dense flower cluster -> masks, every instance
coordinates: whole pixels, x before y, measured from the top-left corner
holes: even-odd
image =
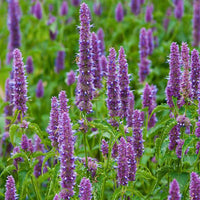
[[[5,200],[16,200],[17,198],[15,183],[15,181],[12,175],[7,177],[6,186]]]
[[[123,47],[120,47],[118,60],[119,70],[119,78],[120,94],[121,108],[120,113],[120,117],[123,118],[127,118],[128,114],[128,104],[129,88],[129,83],[130,83],[128,75],[128,66],[125,53]]]
[[[126,151],[127,147],[126,147],[127,145],[126,140],[122,137],[120,140],[120,142],[118,146],[118,180],[120,185],[127,185],[128,183],[128,162],[126,154],[127,150]]]
[[[199,52],[195,49],[194,49],[191,54],[191,77],[193,98],[196,99],[198,98],[198,85],[200,81],[200,67]]]
[[[58,119],[59,115],[58,106],[58,99],[56,97],[52,97],[51,102],[51,106],[50,119],[49,124],[47,130],[48,134],[49,132],[49,137],[51,141],[52,147],[53,145],[56,149],[58,146]]]
[[[59,144],[60,162],[60,169],[61,185],[62,189],[60,193],[61,198],[65,200],[69,199],[70,197],[74,195],[74,191],[73,190],[75,182],[76,175],[74,171],[75,167],[74,162],[74,137],[72,132],[71,123],[68,112],[64,112],[61,116],[61,120],[59,120],[59,129],[61,140],[59,140],[60,146]]]
[[[18,0],[9,0],[8,3],[8,28],[10,33],[9,38],[8,47],[8,51],[9,51],[7,55],[7,63],[10,64],[10,62],[13,57],[13,51],[15,48],[19,48],[21,45],[21,39],[19,23],[20,17],[20,9]]]
[[[144,115],[139,110],[135,110],[133,116],[133,145],[135,153],[137,158],[140,158],[142,156],[144,148],[143,141],[142,130],[143,120],[144,120],[142,115]]]
[[[124,16],[124,12],[123,8],[122,3],[118,3],[115,10],[115,18],[117,22],[119,22],[123,21]]]
[[[140,83],[141,82],[145,82],[143,81],[147,78],[146,77],[149,73],[150,62],[147,58],[147,57],[149,53],[149,44],[148,39],[147,32],[145,28],[142,28],[140,31],[140,39],[139,43],[140,55],[139,72]]]
[[[199,25],[200,17],[200,1],[198,0],[194,0],[193,3],[193,46],[197,46],[197,47],[199,46],[200,38],[200,23]]]
[[[190,188],[189,186],[190,192],[190,198],[194,200],[199,200],[200,198],[200,178],[197,173],[193,172],[192,172],[190,176]]]
[[[119,83],[117,73],[116,58],[116,52],[114,48],[110,48],[109,52],[110,52],[109,56],[108,57],[108,70],[107,87],[107,94],[108,96],[107,101],[107,105],[109,112],[110,117],[112,118],[118,116],[119,114],[120,107],[119,90]],[[112,125],[115,125],[115,121],[114,123],[112,119],[111,118],[110,122]]]
[[[173,103],[172,98],[173,97],[177,98],[179,101],[180,97],[180,87],[181,77],[180,62],[179,53],[179,49],[178,45],[174,42],[171,44],[170,53],[170,62],[169,60],[170,70],[169,77],[166,89],[167,102],[170,107],[173,107]]]
[[[81,24],[80,29],[79,50],[79,64],[78,62],[79,69],[79,73],[77,86],[76,91],[76,103],[79,109],[88,113],[92,112],[92,105],[91,101],[93,97],[93,83],[91,71],[92,64],[91,60],[90,39],[90,20],[91,22],[90,14],[91,16],[90,11],[87,5],[88,4],[83,3],[81,4],[80,13],[80,18]]]
[[[156,87],[152,85],[153,86],[149,86],[148,83],[146,83],[143,94],[143,108],[148,108],[148,115],[150,116],[153,110],[156,106],[156,91],[157,91]],[[148,128],[152,128],[155,124],[156,120],[156,116],[154,113],[151,118],[149,120],[148,124]]]
[[[22,60],[22,55],[19,49],[15,49],[13,53],[13,60],[14,80],[14,108],[20,110],[23,117],[26,113],[27,109],[26,101],[27,103],[27,85],[25,73],[24,64]]]
[[[91,50],[92,66],[93,82],[94,88],[99,89],[102,87],[102,82],[101,84],[102,78],[102,73],[101,66],[99,62],[99,50],[100,52],[99,48],[97,35],[93,32],[91,36]]]
[[[170,187],[168,199],[169,200],[180,200],[181,198],[180,190],[179,185],[176,179],[175,179],[171,182]]]
[[[103,156],[105,156],[105,158],[108,154],[108,144],[103,138],[102,142],[101,149]]]
[[[80,186],[79,194],[80,200],[91,200],[92,198],[92,186],[89,179],[88,179],[84,177],[82,179],[79,188]]]

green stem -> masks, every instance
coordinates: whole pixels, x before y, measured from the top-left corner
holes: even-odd
[[[36,194],[37,200],[41,200],[40,194],[39,194],[37,186],[35,182],[35,180],[32,174],[31,176],[31,180],[34,187],[34,190]]]
[[[111,145],[112,147],[111,143],[112,144],[111,140],[112,142],[112,137],[111,135],[109,146],[109,150],[108,157],[105,169],[104,173],[105,177],[103,181],[102,189],[101,196],[101,200],[104,200],[104,195],[105,185],[107,178],[107,170],[109,165],[111,153]]]
[[[88,167],[88,160],[87,155],[87,151],[86,144],[87,146],[86,141],[86,133],[82,133],[84,134],[84,147],[85,155],[86,163],[86,167]]]

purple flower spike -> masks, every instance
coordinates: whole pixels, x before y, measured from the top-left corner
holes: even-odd
[[[6,185],[5,200],[16,200],[17,198],[15,183],[15,181],[12,175],[11,175],[7,177]]]
[[[142,111],[141,113],[139,110],[135,110],[133,116],[133,145],[135,153],[137,158],[140,158],[142,156],[144,149],[142,134],[143,117]]]
[[[133,125],[133,120],[134,106],[135,102],[134,101],[134,96],[133,92],[129,91],[128,104],[128,110],[127,123],[128,127],[132,127]]]
[[[118,146],[117,142],[115,142],[112,149],[112,158],[117,158],[118,154]]]
[[[34,7],[34,14],[36,18],[40,20],[41,18],[42,20],[42,10],[41,3],[38,1],[37,1]]]
[[[99,49],[97,35],[93,32],[91,36],[91,47],[92,66],[93,78],[93,82],[94,88],[99,89],[102,87],[102,82],[101,84],[102,78],[102,72],[101,67],[99,63],[99,51],[100,51]]]
[[[140,31],[140,40],[139,44],[140,54],[140,58],[141,60],[147,57],[149,52],[149,48],[148,50],[149,46],[148,43],[147,32],[145,28],[142,28]]]
[[[37,179],[41,174],[41,169],[44,157],[43,159],[43,156],[39,156],[40,157],[37,157],[38,162],[35,166],[34,169],[34,174]],[[45,145],[41,144],[41,140],[36,134],[34,137],[34,152],[39,151],[44,152],[44,146]]]
[[[173,150],[177,144],[177,140],[179,140],[180,136],[180,127],[177,125],[173,127],[169,134],[169,139],[170,143],[169,141],[169,147],[168,145],[169,150]]]
[[[176,154],[179,159],[181,159],[182,155],[182,147],[184,143],[184,140],[180,139],[178,140],[177,141]]]
[[[55,72],[58,73],[62,70],[64,69],[65,59],[65,52],[63,51],[58,51],[56,60],[55,61]]]
[[[60,199],[58,195],[59,194],[56,194],[53,200],[60,200]]]
[[[126,141],[123,137],[120,140],[120,142],[118,146],[118,180],[120,185],[127,185],[128,183],[128,162],[126,154],[127,150],[127,146]]]
[[[102,141],[101,150],[104,157],[107,157],[108,153],[108,143],[103,139]]]
[[[64,16],[68,14],[68,6],[67,1],[63,1],[60,8],[60,16]]]
[[[199,200],[200,198],[200,178],[197,173],[193,172],[192,172],[190,176],[190,185],[189,189],[190,195],[191,200]]]
[[[193,6],[193,46],[199,47],[197,46],[199,46],[200,38],[200,23],[199,25],[200,17],[200,1],[198,0],[194,0],[193,3],[194,1]]]
[[[107,94],[108,96],[107,101],[107,105],[109,112],[110,117],[112,118],[118,116],[119,114],[120,105],[118,104],[120,103],[119,96],[119,84],[117,74],[116,61],[116,52],[114,48],[110,48],[109,53],[110,51],[108,58],[108,70],[107,87]],[[110,123],[112,121],[111,119]]]
[[[196,145],[196,152],[194,153],[198,154],[200,149],[200,141],[198,141]]]
[[[152,115],[151,114],[153,110],[156,106],[156,101],[155,103],[156,97],[156,92],[157,90],[155,86],[149,86],[147,82],[144,89],[143,98],[143,108],[148,107],[148,115]],[[155,113],[149,120],[148,124],[148,128],[152,128],[155,125],[156,119]]]
[[[140,82],[143,82],[146,78],[146,77],[149,73],[150,62],[147,58],[147,57],[149,53],[149,46],[148,41],[147,32],[145,28],[142,28],[140,32],[140,41],[139,43],[140,55],[139,72]]]
[[[149,49],[148,47],[149,51],[148,53],[150,56],[153,52],[154,48],[154,41],[152,29],[148,29],[147,34],[148,45]]]
[[[71,125],[71,121],[67,112],[64,112],[61,117],[61,119],[59,122],[59,132],[61,140],[59,140],[60,146],[59,144],[60,162],[60,169],[61,185],[62,189],[60,193],[60,197],[65,200],[67,200],[74,195],[74,190],[73,192],[76,176],[76,175],[74,171],[75,167],[74,162],[74,137],[72,131]]]
[[[36,97],[38,98],[42,98],[44,95],[44,88],[42,80],[39,80],[37,85],[36,92]]]
[[[19,19],[20,19],[19,12],[19,2],[14,0],[9,0],[8,3],[8,23],[7,21],[9,32],[10,32],[8,46],[8,51],[9,51],[7,55],[7,64],[10,64],[10,62],[13,57],[13,51],[15,48],[19,48],[21,45],[21,41],[20,43],[21,38],[20,34]]]
[[[190,80],[190,70],[189,72],[190,65],[190,61],[189,63],[190,58],[189,53],[189,49],[186,43],[182,43],[181,52],[181,56],[184,69],[184,71],[182,75],[181,89],[182,97],[182,101],[185,102],[188,98],[192,98],[193,94],[192,93],[192,88]]]
[[[100,61],[98,62],[100,62],[100,66],[102,70],[102,75],[105,77],[107,77],[108,70],[107,61],[106,57],[103,55],[100,57]]]
[[[32,74],[34,70],[33,64],[33,60],[31,56],[30,55],[27,59],[26,66],[26,70],[27,74]]]
[[[170,55],[170,62],[169,60],[170,70],[169,77],[166,89],[167,103],[170,107],[171,107],[175,106],[173,105],[172,96],[176,97],[179,101],[180,97],[180,87],[181,77],[180,62],[179,53],[179,49],[178,45],[174,42],[171,44]]]
[[[137,16],[140,12],[140,4],[141,6],[140,0],[131,0],[130,3],[131,12],[135,14]]]
[[[90,22],[91,20],[90,15],[90,11],[87,5],[88,4],[83,3],[81,4],[80,13],[80,18],[81,24],[80,29],[79,50],[79,64],[78,62],[79,69],[79,73],[77,86],[76,91],[76,104],[79,109],[88,113],[92,112],[92,105],[91,101],[93,98],[93,83],[91,71],[92,64],[91,60],[90,35]]]
[[[177,183],[176,179],[175,179],[171,182],[170,187],[169,193],[168,200],[180,200],[181,198],[180,190],[178,182]]]
[[[123,7],[121,3],[118,3],[115,10],[115,18],[117,22],[119,22],[123,21],[124,16],[124,12]]]
[[[90,180],[84,177],[83,177],[80,183],[79,190],[79,194],[80,200],[91,200],[92,198],[92,186]]]
[[[28,142],[28,151],[32,153],[34,152],[34,149],[33,144],[31,139],[29,139]]]
[[[166,32],[168,30],[169,22],[170,22],[170,18],[169,18],[171,15],[171,8],[168,8],[166,12],[166,16],[163,22],[163,26]]]
[[[66,93],[63,89],[63,91],[60,91],[59,96],[59,117],[61,117],[64,112],[68,112],[68,108],[69,108],[67,105],[68,100],[67,97]]]
[[[27,100],[27,85],[25,73],[24,66],[24,64],[22,60],[22,55],[19,49],[15,49],[13,53],[13,57],[14,61],[13,61],[14,79],[14,103],[15,109],[17,109],[21,111],[22,112],[22,116],[24,116],[27,110],[26,102]]]
[[[153,11],[154,7],[153,4],[150,5],[146,7],[146,12],[145,19],[147,23],[152,21],[153,19]]]
[[[76,80],[76,76],[74,71],[72,70],[68,73],[67,74],[67,85],[69,86],[73,84]]]
[[[118,60],[119,66],[119,78],[120,94],[121,106],[120,117],[122,118],[126,118],[128,115],[128,105],[129,87],[129,83],[130,83],[128,75],[128,66],[125,53],[123,47],[120,47]]]
[[[183,0],[179,0],[177,4],[175,5],[174,14],[176,18],[180,20],[181,19],[182,19],[184,12],[184,1]]]
[[[58,119],[59,115],[58,106],[58,99],[56,97],[52,97],[51,102],[51,106],[50,119],[49,124],[47,130],[47,131],[49,135],[49,137],[51,141],[52,146],[56,148],[58,147]]]
[[[193,98],[196,99],[198,98],[198,85],[200,81],[200,67],[199,52],[195,49],[194,49],[191,54],[191,76],[192,88]]]
[[[54,33],[52,30],[49,30],[50,39],[52,40],[52,41],[56,39],[58,32],[56,29]]]
[[[127,146],[127,151],[126,153],[128,165],[129,170],[127,171],[129,171],[128,175],[128,179],[129,181],[133,181],[135,180],[135,176],[137,168],[136,163],[137,163],[136,161],[135,154],[132,143],[128,143]]]
[[[28,137],[24,134],[23,133],[21,140],[21,148],[25,151],[27,151],[29,147]]]
[[[71,0],[71,4],[76,7],[78,7],[80,4],[81,0]]]
[[[99,56],[104,55],[105,50],[104,37],[104,33],[102,28],[99,28],[97,32],[97,35],[99,42],[100,54],[101,55]]]
[[[96,3],[94,3],[93,8],[94,13],[98,16],[100,16],[102,13],[102,7],[100,2]]]

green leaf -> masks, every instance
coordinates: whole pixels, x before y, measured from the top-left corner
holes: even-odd
[[[141,170],[143,169],[138,169],[136,173],[136,175],[137,175],[148,180],[153,179],[155,180],[157,178],[153,176],[150,172],[151,171]]]
[[[159,163],[159,158],[161,146],[161,138],[156,138],[155,147],[155,151],[156,159]]]
[[[157,112],[160,112],[164,110],[168,110],[171,108],[167,105],[169,104],[162,104],[160,105],[159,105],[155,108],[154,109],[151,113],[151,116],[150,114],[149,119],[151,119],[152,115]]]
[[[116,189],[115,188],[113,195],[112,196],[112,200],[115,200],[119,198],[117,197],[120,197],[122,190],[121,192],[121,187],[120,187]]]
[[[11,126],[9,130],[10,139],[13,146],[15,146],[15,140],[17,129],[20,127],[18,125],[15,124],[11,125]]]
[[[24,152],[19,152],[21,153],[16,153],[10,158],[13,159],[21,157],[24,158],[25,161],[28,165],[29,161],[27,160],[29,160],[27,156]]]
[[[29,123],[28,129],[29,128],[38,135],[42,142],[45,146],[47,148],[48,143],[50,143],[50,140],[48,138],[44,139],[43,134],[39,126],[37,125],[39,124],[33,123]]]
[[[21,110],[16,109],[13,117],[11,121],[11,125],[12,124],[16,121],[19,114],[20,114]]]
[[[16,168],[13,164],[8,166],[3,170],[3,171],[0,176],[0,177],[4,175],[6,173],[10,173],[10,171],[12,171],[16,169]]]
[[[33,153],[32,156],[34,158],[41,156],[43,156],[47,154],[40,151],[37,151]]]
[[[48,160],[49,158],[55,156],[55,152],[52,150],[50,151],[46,154],[42,164],[42,170],[41,168],[42,171],[42,175],[43,173],[43,169],[45,164]]]

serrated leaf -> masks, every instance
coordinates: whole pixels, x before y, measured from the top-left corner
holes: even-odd
[[[122,190],[121,192],[121,188],[117,188],[116,190],[115,188],[113,195],[112,196],[112,200],[116,200],[121,194]]]
[[[29,160],[27,156],[24,152],[19,152],[21,153],[15,153],[11,158],[13,159],[21,157],[24,158],[25,162],[27,162],[28,165]]]
[[[40,151],[37,151],[33,153],[32,156],[34,158],[41,156],[43,156],[47,154]]]
[[[15,124],[11,125],[11,126],[9,130],[10,139],[13,146],[15,146],[15,141],[14,143],[15,138],[14,140],[18,127],[19,129],[19,126]]]
[[[0,176],[0,177],[4,175],[4,174],[8,172],[9,174],[9,171],[15,170],[16,168],[13,164],[8,166],[2,171],[2,172]]]
[[[43,161],[42,165],[42,169],[41,170],[43,175],[43,169],[45,164],[48,160],[50,158],[53,156],[55,156],[55,152],[53,150],[47,153],[46,154]]]
[[[155,108],[154,109],[151,113],[151,116],[150,114],[149,119],[151,119],[152,115],[155,113],[160,112],[164,110],[168,110],[171,108],[167,105],[169,104],[162,104],[160,105],[159,105]]]
[[[149,172],[145,170],[138,169],[136,173],[136,175],[140,175],[139,176],[148,180],[151,179],[156,179],[156,177],[155,177]]]
[[[158,183],[162,178],[163,177],[174,168],[170,167],[171,166],[163,166],[165,167],[161,167],[161,168],[157,170],[157,177]]]
[[[45,142],[49,140],[47,139],[48,138],[44,139],[43,134],[39,126],[37,125],[39,124],[33,123],[29,123],[28,129],[29,128],[32,130],[38,135],[42,142],[45,146],[47,149],[47,142]]]
[[[155,146],[155,150],[156,160],[159,161],[159,158],[161,146],[161,139],[160,138],[156,138]]]
[[[17,109],[16,109],[14,113],[14,115],[11,121],[11,125],[12,124],[17,120],[17,118],[21,111]]]

